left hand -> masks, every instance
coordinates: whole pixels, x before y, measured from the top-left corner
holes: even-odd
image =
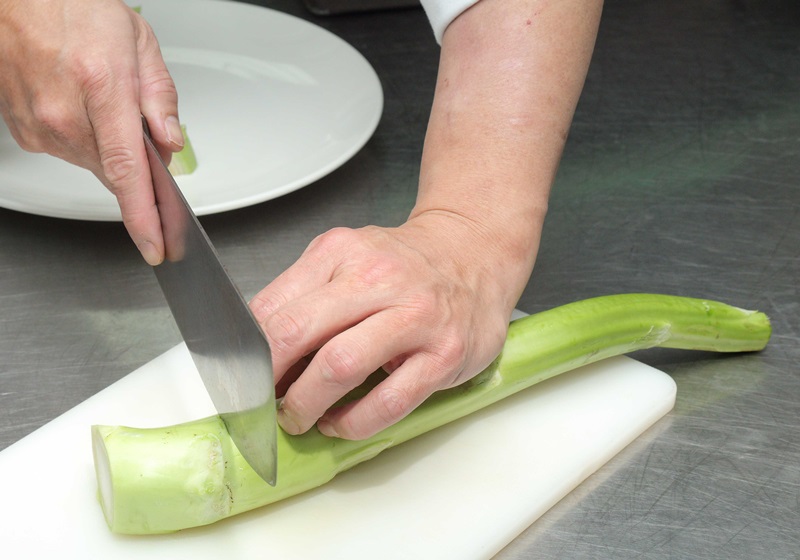
[[[351,439],[364,439],[400,420],[435,391],[460,384],[482,371],[501,350],[512,311],[529,279],[538,250],[549,193],[586,72],[600,15],[601,1],[481,0],[454,20],[444,32],[437,84],[423,151],[418,196],[409,220],[398,228],[335,229],[314,240],[298,261],[256,296],[251,305],[270,342],[279,391],[287,387],[278,419],[290,434],[304,433],[316,423],[323,434]],[[337,408],[333,405],[381,366],[391,374],[362,398]]]
[[[502,349],[511,311],[519,295],[518,288],[509,292],[501,279],[511,277],[497,272],[503,252],[473,224],[459,216],[442,212],[432,212],[416,216],[398,228],[335,229],[315,239],[298,261],[256,296],[250,304],[271,345],[277,385],[288,386],[279,415],[281,426],[291,434],[304,433],[316,423],[323,434],[350,439],[365,439],[404,417],[435,391],[462,383],[484,369]],[[363,383],[369,375],[382,366],[391,374],[365,397],[338,408],[331,408],[340,398]],[[523,287],[531,270],[523,270],[517,283]]]

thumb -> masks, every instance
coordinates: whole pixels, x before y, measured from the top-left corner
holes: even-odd
[[[169,163],[172,153],[179,151],[185,146],[178,113],[178,96],[176,87],[163,59],[158,42],[149,24],[137,15],[138,21],[139,102],[141,111],[146,119],[155,145],[164,161]]]

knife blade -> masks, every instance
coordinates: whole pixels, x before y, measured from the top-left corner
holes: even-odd
[[[221,263],[214,247],[155,147],[143,117],[144,138],[165,245],[165,260],[154,268],[155,274],[201,378],[233,441],[242,455],[258,475],[271,485],[275,485],[277,466],[276,419],[275,396],[270,349],[267,340],[244,299]]]

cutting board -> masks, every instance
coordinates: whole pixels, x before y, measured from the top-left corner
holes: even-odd
[[[546,381],[473,415],[387,451],[376,458],[340,475],[327,485],[291,499],[213,525],[168,535],[139,537],[115,536],[108,531],[97,500],[89,431],[92,424],[165,425],[202,417],[214,411],[183,343],[1,452],[0,544],[3,558],[201,560],[274,558],[284,560],[345,559],[486,559],[494,555],[552,506],[672,408],[677,387],[668,375],[627,357],[612,358]]]

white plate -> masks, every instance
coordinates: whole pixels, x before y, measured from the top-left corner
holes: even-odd
[[[298,18],[257,6],[218,0],[136,0],[159,39],[165,59],[179,91],[181,120],[185,123],[199,162],[198,169],[191,175],[176,178],[197,215],[202,215],[230,210],[270,200],[307,185],[331,172],[352,157],[372,136],[382,113],[383,97],[379,79],[367,61],[350,45],[323,29]],[[118,221],[121,217],[115,200],[91,173],[44,154],[29,154],[17,146],[4,124],[0,124],[0,207],[47,216],[87,220]]]

